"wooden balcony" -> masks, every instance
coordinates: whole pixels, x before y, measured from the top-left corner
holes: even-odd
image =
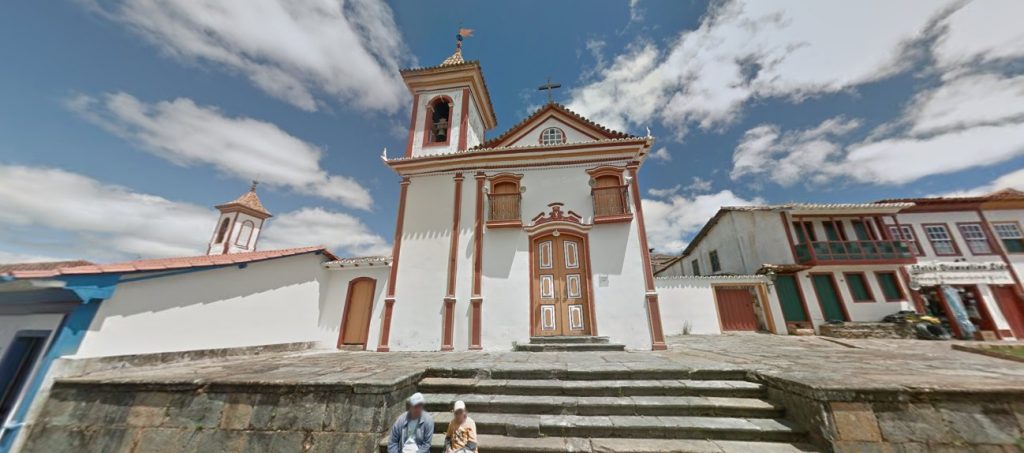
[[[521,215],[521,193],[492,193],[488,195],[488,212],[486,225],[490,228],[517,228],[522,226]]]
[[[855,241],[817,241],[795,245],[796,259],[799,264],[871,264],[875,263],[894,264],[910,264],[916,262],[916,258],[907,244],[902,241],[882,240],[859,240]]]
[[[597,187],[592,188],[592,194],[594,213],[594,224],[604,223],[627,222],[632,221],[632,215],[629,211],[627,200],[627,185],[619,186]]]

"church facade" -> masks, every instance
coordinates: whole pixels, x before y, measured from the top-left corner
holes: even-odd
[[[346,307],[339,346],[380,351],[510,349],[514,343],[541,336],[607,336],[631,348],[664,349],[658,298],[649,261],[638,182],[639,171],[654,140],[609,130],[555,103],[549,103],[502,134],[485,142],[484,133],[497,125],[479,62],[464,62],[459,51],[439,66],[401,71],[414,99],[406,149],[399,157],[383,156],[385,164],[402,178],[391,266],[385,281],[351,266],[346,269]]]

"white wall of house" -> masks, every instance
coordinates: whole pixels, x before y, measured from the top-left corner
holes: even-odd
[[[782,317],[781,307],[774,293],[768,285],[768,280],[764,276],[746,276],[696,277],[691,276],[677,277],[660,277],[655,280],[659,298],[663,327],[665,335],[678,335],[687,331],[691,334],[718,334],[722,333],[720,320],[715,299],[715,286],[760,286],[766,290],[760,294],[768,294],[768,301],[761,301],[762,307],[766,307],[773,322],[768,328],[774,327],[773,333],[786,334],[786,327]],[[765,315],[763,319],[767,320],[769,316]]]
[[[784,226],[779,213],[774,211],[731,211],[725,213],[692,251],[673,267],[659,274],[663,276],[682,275],[694,276],[692,261],[697,260],[701,275],[713,275],[709,256],[712,251],[717,251],[721,268],[717,274],[734,274],[747,275],[755,273],[763,264],[786,264],[793,263],[792,253],[787,240]],[[764,238],[775,238],[770,241]]]
[[[103,302],[75,357],[89,357],[166,352],[314,341],[333,346],[336,340],[338,319],[321,319],[326,272],[320,265],[326,258],[313,253],[250,263],[244,269],[237,266],[174,275],[131,282],[136,276],[123,277],[112,297]]]

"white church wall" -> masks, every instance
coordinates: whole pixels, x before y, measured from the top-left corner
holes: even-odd
[[[466,173],[462,186],[460,224],[457,252],[455,289],[456,303],[454,310],[454,324],[453,345],[456,350],[467,350],[470,342],[471,304],[474,257],[474,237],[476,200],[477,202],[476,179],[472,173]]]
[[[417,176],[411,179],[407,195],[395,297],[396,301],[393,311],[389,343],[391,350],[439,350],[441,338],[443,300],[446,290],[448,260],[453,209],[454,184],[453,175]]]
[[[367,340],[366,349],[371,351],[375,349],[379,342],[380,331],[384,310],[384,301],[388,279],[390,274],[390,266],[361,266],[357,267],[335,268],[327,270],[326,283],[321,300],[318,327],[323,333],[325,338],[333,338],[334,344],[324,346],[335,347],[341,331],[341,326],[348,294],[349,285],[352,280],[363,277],[371,278],[375,280],[374,294]]]
[[[467,131],[467,149],[470,149],[482,143],[485,139],[485,132],[484,125],[472,93],[470,93],[471,98],[469,104],[469,127]]]
[[[542,131],[550,127],[556,127],[560,129],[565,133],[566,139],[566,143],[578,143],[595,141],[595,139],[582,133],[559,119],[553,117],[549,117],[540,123],[540,125],[530,130],[526,134],[510,144],[510,146],[536,146],[540,144],[540,136]]]
[[[75,357],[90,357],[252,346],[296,342],[319,342],[324,346],[333,346],[338,331],[321,327],[321,308],[326,271],[321,268],[322,255],[306,254],[252,263],[242,269],[236,266],[129,282],[130,277],[124,277],[111,298],[103,302]]]
[[[459,143],[459,134],[461,120],[463,87],[456,87],[424,91],[420,92],[416,113],[416,118],[414,124],[415,130],[412,147],[412,155],[416,157],[420,156],[447,153],[456,151]],[[452,102],[448,145],[424,146],[424,132],[427,125],[427,113],[429,103],[440,96],[448,96]]]

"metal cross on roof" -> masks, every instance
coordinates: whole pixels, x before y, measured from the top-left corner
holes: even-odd
[[[541,85],[537,90],[542,91],[547,90],[548,103],[553,102],[552,95],[552,90],[562,86],[559,84],[553,84],[548,76],[546,85]]]

